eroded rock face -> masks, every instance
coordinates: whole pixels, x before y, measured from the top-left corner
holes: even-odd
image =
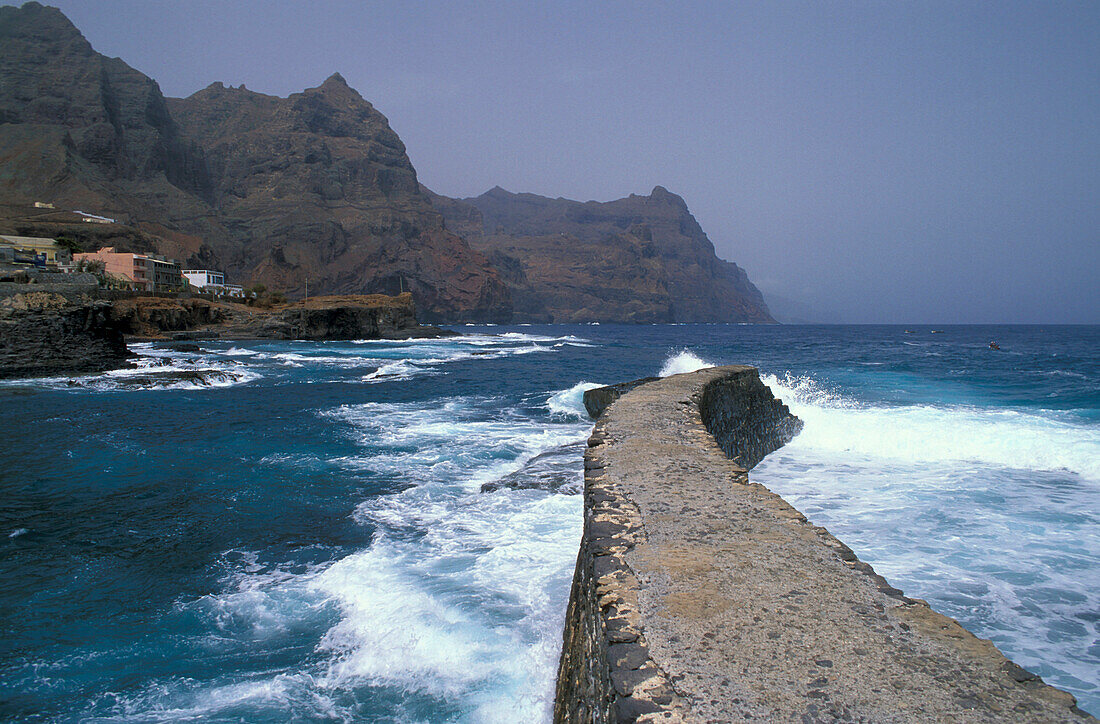
[[[0,300],[0,378],[31,377],[103,371],[123,367],[133,354],[127,350],[121,326],[110,316],[110,302],[72,303],[59,294],[33,292],[19,294]]]
[[[224,306],[202,299],[186,299],[182,300],[150,297],[139,297],[131,299],[125,299],[115,302],[109,311],[111,317],[123,332],[130,335],[145,336],[155,336],[161,333],[188,330],[203,325],[213,324],[224,320],[227,316]]]
[[[209,221],[210,186],[200,148],[180,135],[157,83],[120,60],[99,55],[60,10],[30,2],[20,8],[0,7],[0,198],[4,199],[0,223],[5,232],[36,236],[68,235],[93,250],[102,246],[122,245],[133,251],[164,253],[180,259],[213,254],[202,238],[219,234],[219,224]],[[184,235],[145,220],[171,218],[202,219],[194,225],[200,232]],[[112,225],[82,224],[74,208],[120,220]],[[30,205],[39,200],[55,203],[57,212],[39,213]]]
[[[120,300],[108,311],[116,326],[124,333],[147,339],[174,339],[194,338],[339,340],[446,336],[455,333],[419,324],[412,295],[407,293],[398,296],[375,295],[351,295],[318,297],[270,308],[250,307],[242,304],[194,299],[170,299],[147,297]]]
[[[651,323],[684,322],[774,322],[762,297],[740,266],[717,258],[713,246],[680,197],[658,186],[647,196],[636,195],[606,203],[551,199],[531,194],[513,194],[497,187],[479,197],[461,200],[432,197],[451,230],[464,235],[472,246],[486,255],[511,289],[516,321],[586,322],[591,321]]]
[[[471,249],[461,238],[443,228],[442,217],[422,194],[403,144],[384,117],[336,73],[321,85],[283,99],[217,83],[185,99],[170,99],[169,106],[186,134],[202,143],[214,183],[214,192],[220,212],[232,222],[233,232],[222,253],[230,270],[240,277],[263,280],[294,295],[303,291],[308,278],[311,289],[323,294],[413,292],[425,320],[507,321],[511,311],[509,292],[483,255]]]
[[[335,74],[320,86],[282,99],[216,84],[185,99],[165,99],[156,82],[120,61],[99,55],[61,11],[34,3],[0,10],[0,193],[8,204],[29,208],[36,200],[52,201],[59,210],[81,209],[118,219],[107,234],[83,234],[72,214],[0,217],[0,226],[18,233],[77,236],[90,250],[115,243],[133,251],[156,251],[179,259],[189,267],[225,269],[236,283],[262,282],[293,297],[303,295],[307,281],[312,294],[414,293],[423,318],[441,321],[507,321],[511,312],[510,293],[483,256],[443,227],[441,216],[422,195],[403,145],[384,117]]]

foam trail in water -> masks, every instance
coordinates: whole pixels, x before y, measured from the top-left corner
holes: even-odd
[[[410,697],[445,703],[464,722],[548,721],[564,614],[582,521],[581,456],[563,449],[582,445],[591,428],[579,399],[595,383],[580,383],[568,389],[549,392],[528,413],[494,399],[463,397],[412,403],[364,403],[319,412],[321,419],[361,445],[362,455],[330,461],[359,473],[369,471],[380,479],[396,478],[409,487],[363,500],[354,516],[377,531],[370,547],[311,570],[295,571],[263,566],[252,552],[228,552],[225,557],[237,571],[228,589],[187,606],[216,624],[215,640],[271,640],[334,615],[335,620],[319,628],[314,664],[304,669],[279,670],[247,682],[215,682],[189,691],[182,682],[128,701],[125,710],[139,717],[152,711],[166,719],[232,716],[239,710],[300,714],[303,718],[350,720],[365,718],[356,694],[365,685],[394,698],[395,721],[420,721],[423,715],[401,714],[402,701]],[[533,483],[542,474],[558,481],[550,488],[481,487],[527,474]],[[573,479],[571,485],[558,485],[563,477]]]
[[[548,714],[565,597],[580,530],[580,497],[533,490],[499,489],[490,494],[480,492],[482,485],[515,472],[541,453],[584,440],[590,426],[585,422],[555,423],[500,412],[492,400],[456,398],[426,410],[413,405],[382,403],[338,408],[325,416],[349,423],[366,444],[381,445],[384,450],[355,463],[384,474],[398,471],[415,485],[396,494],[371,498],[358,506],[357,516],[378,526],[381,533],[369,549],[341,560],[317,578],[314,587],[341,607],[341,622],[325,635],[321,648],[333,657],[327,678],[338,685],[361,680],[418,691],[461,704],[473,721],[538,721]],[[548,395],[546,406],[578,419],[577,401],[584,384]],[[578,457],[575,476],[582,475]]]

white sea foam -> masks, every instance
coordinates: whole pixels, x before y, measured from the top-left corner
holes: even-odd
[[[397,493],[366,498],[357,508],[354,516],[378,530],[370,547],[327,565],[300,571],[264,566],[253,552],[226,552],[232,573],[223,591],[187,605],[209,617],[218,634],[211,642],[214,651],[227,640],[274,640],[333,609],[338,614],[316,645],[317,663],[308,669],[276,672],[245,682],[221,682],[193,690],[152,691],[125,704],[126,718],[143,718],[154,712],[166,720],[230,715],[239,709],[296,712],[300,717],[351,720],[357,716],[351,690],[368,684],[445,700],[465,712],[462,721],[493,722],[537,721],[549,719],[564,609],[582,521],[580,496],[543,490],[502,488],[483,494],[481,485],[523,472],[527,464],[551,451],[582,442],[590,429],[579,398],[592,383],[581,384],[545,394],[546,417],[523,416],[492,398],[457,397],[425,403],[366,403],[321,411],[320,416],[362,445],[362,456],[333,460],[335,464],[395,476],[410,486]],[[579,455],[572,475],[582,478]]]
[[[820,453],[867,459],[890,459],[915,463],[958,461],[1039,470],[1066,470],[1092,482],[1100,482],[1100,431],[1061,419],[1055,413],[1043,414],[1030,411],[1003,409],[992,410],[963,406],[914,405],[901,407],[864,406],[822,387],[808,377],[779,377],[769,373],[762,379],[805,423],[805,429],[792,444],[797,449],[812,449]]]
[[[1095,671],[1100,662],[1087,623],[1100,605],[1100,431],[1055,411],[988,409],[959,405],[884,406],[859,402],[808,377],[764,375],[765,382],[806,424],[801,434],[755,467],[750,476],[784,497],[817,524],[826,526],[895,585],[961,621],[979,635],[991,639],[1014,660],[1054,682],[1084,692],[1095,691]]]
[[[150,353],[142,349],[142,355],[129,361],[129,366],[100,373],[21,380],[20,383],[56,389],[99,392],[122,392],[140,390],[196,390],[229,387],[248,383],[262,377],[259,373],[242,365],[209,359],[190,357],[169,356],[160,350]]]
[[[220,354],[228,356],[256,356],[262,353],[258,351],[244,348],[232,347],[227,350],[220,352]]]
[[[581,382],[571,388],[552,394],[547,402],[547,406],[552,414],[583,419],[587,417],[587,412],[583,400],[584,393],[588,390],[604,386],[598,383]]]
[[[682,350],[666,359],[666,360],[657,375],[661,377],[666,377],[677,374],[693,372],[702,369],[715,365],[702,359],[689,350]]]
[[[402,381],[411,379],[416,376],[435,373],[432,367],[418,365],[406,360],[399,360],[392,362],[387,362],[380,365],[373,371],[361,377],[362,382],[383,382]]]

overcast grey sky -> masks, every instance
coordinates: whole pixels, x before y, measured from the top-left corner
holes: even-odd
[[[821,320],[857,322],[1100,322],[1100,2],[832,2],[592,3],[339,2],[60,0],[58,4],[100,52],[119,57],[157,80],[167,95],[186,96],[216,80],[279,96],[317,85],[335,70],[384,113],[404,141],[422,182],[439,193],[462,197],[494,187],[583,200],[609,200],[662,185],[683,196],[722,256],[741,264],[764,292],[802,302]]]

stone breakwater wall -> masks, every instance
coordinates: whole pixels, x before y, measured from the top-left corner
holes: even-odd
[[[635,387],[610,400],[597,421],[585,455],[585,523],[565,624],[554,712],[555,722],[906,722],[1096,722],[1077,708],[1072,696],[1051,687],[1007,659],[991,644],[893,587],[837,539],[762,486],[749,482],[747,469],[795,435],[801,425],[761,382],[754,367],[731,366],[678,375]]]

